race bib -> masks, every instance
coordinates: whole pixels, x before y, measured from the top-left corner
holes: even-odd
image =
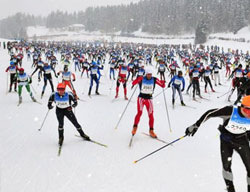
[[[182,81],[182,80],[176,78],[174,82],[175,85],[181,85]]]
[[[95,75],[97,74],[97,69],[91,69],[92,74]]]
[[[193,77],[198,77],[199,76],[199,72],[193,72]]]
[[[234,107],[233,112],[233,114],[232,114],[228,124],[225,128],[225,129],[234,134],[242,134],[248,131],[250,131],[250,119],[245,118],[240,116],[238,112],[238,108],[236,107]]]

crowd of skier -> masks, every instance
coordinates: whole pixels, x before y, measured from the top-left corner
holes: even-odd
[[[248,192],[250,192],[250,150],[249,146],[250,116],[250,55],[248,51],[230,49],[226,50],[218,46],[213,46],[175,45],[153,45],[126,43],[88,42],[33,42],[21,41],[4,44],[10,56],[10,60],[6,69],[9,83],[7,88],[7,92],[17,91],[19,97],[18,106],[22,103],[22,89],[24,85],[33,102],[40,103],[33,92],[32,81],[37,73],[37,81],[39,82],[43,79],[43,87],[39,97],[43,98],[49,80],[51,94],[48,100],[48,110],[52,109],[55,102],[58,122],[59,146],[63,146],[64,136],[64,127],[63,120],[65,115],[72,122],[83,139],[92,141],[90,137],[85,133],[77,120],[73,110],[81,99],[78,88],[74,85],[74,81],[79,81],[77,73],[82,78],[89,78],[88,96],[91,98],[93,85],[95,95],[101,95],[100,88],[103,75],[109,80],[111,85],[116,84],[114,100],[119,98],[120,85],[122,85],[124,99],[129,105],[128,91],[131,86],[133,96],[137,87],[140,91],[137,100],[137,112],[135,116],[132,131],[132,139],[136,133],[145,104],[149,119],[149,136],[157,139],[154,127],[154,121],[153,98],[158,96],[153,96],[156,85],[162,86],[164,97],[166,89],[171,88],[172,92],[171,102],[174,109],[176,102],[176,91],[179,95],[181,107],[194,107],[184,101],[183,93],[191,95],[193,101],[200,102],[209,99],[204,95],[216,93],[225,83],[230,84],[230,89],[223,96],[227,96],[228,106],[221,109],[212,109],[207,112],[194,124],[187,128],[185,136],[194,135],[200,125],[210,117],[222,117],[224,122],[219,129],[221,133],[221,152],[223,167],[223,174],[227,187],[228,192],[235,192],[231,167],[231,163],[227,159],[232,157],[233,150],[237,151],[240,155],[247,171]],[[24,58],[33,70],[31,74],[25,73]],[[237,99],[232,100],[235,89],[237,93]],[[201,84],[204,84],[204,89],[201,89]],[[54,77],[58,80],[53,81]],[[192,88],[192,92],[188,91]]]

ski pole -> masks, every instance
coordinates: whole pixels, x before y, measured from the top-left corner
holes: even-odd
[[[113,86],[114,80],[112,80],[112,81],[109,94],[110,96]]]
[[[188,135],[185,135],[175,140],[170,143],[167,144],[160,148],[159,148],[156,150],[152,152],[147,155],[146,155],[143,157],[133,162],[136,163],[148,157],[161,150],[170,145],[171,145],[176,142],[186,137]]]
[[[134,94],[135,93],[138,86],[139,85],[137,85],[130,98],[121,116],[115,128],[116,129],[117,129],[120,122],[122,118],[125,113],[128,106],[131,101]]]
[[[228,91],[222,95],[221,96],[217,96],[217,98],[220,98],[224,96],[230,92],[232,91],[230,90]]]
[[[30,84],[32,89],[33,90],[36,95],[37,93],[33,86],[31,85],[33,84]]]
[[[6,76],[7,78],[7,82],[6,80],[7,84],[6,89],[6,95],[8,92],[8,88],[9,84],[8,86],[9,82],[8,84],[9,77],[9,73],[8,71]]]
[[[45,122],[45,120],[46,120],[50,110],[48,108],[48,110],[43,121],[41,126],[38,130],[38,131],[42,131],[41,130]]]
[[[216,97],[219,98],[220,98],[226,95],[230,92],[231,92],[231,85],[229,88],[229,91],[228,91],[222,95]]]
[[[172,132],[170,121],[169,114],[167,106],[166,98],[165,93],[165,91],[163,87],[163,91],[165,106],[167,115],[169,127],[170,132]]]
[[[160,95],[168,89],[168,87],[164,88],[166,89],[162,89],[165,91],[158,93],[155,97],[154,95],[154,99]]]

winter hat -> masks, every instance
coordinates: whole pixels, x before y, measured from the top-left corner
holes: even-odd
[[[242,99],[241,105],[244,107],[249,107],[250,109],[250,95],[246,96]]]
[[[151,68],[147,68],[145,71],[145,74],[153,74],[153,70]]]

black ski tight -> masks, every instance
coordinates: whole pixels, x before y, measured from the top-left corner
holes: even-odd
[[[231,138],[229,141],[225,141],[227,140],[221,136],[221,156],[223,167],[223,176],[227,186],[229,192],[234,192],[233,180],[233,176],[231,168],[233,151],[235,150],[240,156],[246,169],[247,173],[247,178],[248,188],[248,192],[250,192],[250,149],[249,144],[247,138],[242,137],[242,140],[245,140],[245,142],[243,142],[239,143],[231,140]]]
[[[76,118],[73,112],[72,111],[71,107],[68,108],[64,109],[62,109],[56,108],[56,113],[59,124],[58,128],[59,126],[59,128],[63,128],[64,124],[64,116],[66,116],[77,129],[80,129],[81,127]]]
[[[200,89],[199,80],[192,80],[193,90],[193,97],[195,97],[195,93],[196,91],[197,95],[200,95]]]
[[[210,78],[208,77],[204,77],[205,83],[205,91],[207,88],[208,82],[209,84],[211,89],[213,90],[213,89]]]

